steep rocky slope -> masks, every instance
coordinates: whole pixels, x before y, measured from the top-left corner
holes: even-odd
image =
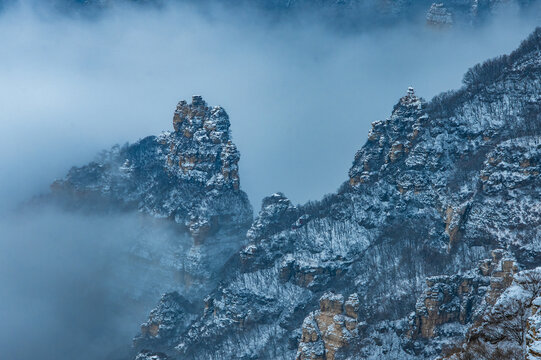
[[[539,338],[539,315],[538,310],[541,303],[541,267],[530,270],[524,270],[509,278],[510,282],[505,291],[501,290],[496,298],[487,297],[485,304],[479,308],[475,323],[469,329],[466,335],[466,340],[458,346],[448,349],[446,354],[438,359],[523,359],[537,359],[541,358]]]
[[[225,265],[219,285],[203,300],[203,310],[196,315],[181,301],[168,301],[178,295],[166,295],[135,342],[135,347],[164,352],[160,356],[179,359],[426,359],[450,355],[474,327],[485,329],[479,325],[484,313],[499,303],[505,294],[518,292],[505,289],[518,280],[519,272],[540,266],[541,190],[541,32],[538,28],[515,52],[473,67],[465,76],[463,89],[439,95],[429,102],[416,96],[412,88],[399,100],[388,119],[374,122],[366,143],[355,156],[348,180],[337,192],[317,202],[295,207],[282,193],[274,194],[264,200],[261,211],[247,234],[247,245]],[[529,309],[527,343],[532,354],[537,348],[536,299]]]
[[[155,268],[168,269],[178,289],[186,288],[187,297],[196,298],[209,291],[215,282],[216,274],[231,255],[238,250],[244,240],[244,236],[252,221],[252,209],[246,194],[240,189],[238,170],[239,152],[231,140],[229,117],[222,107],[209,107],[200,96],[194,96],[190,104],[184,101],[179,102],[173,116],[174,131],[144,138],[133,144],[113,147],[110,151],[104,151],[97,160],[85,166],[72,168],[64,178],[56,181],[51,186],[52,192],[46,199],[60,204],[64,208],[98,212],[111,211],[137,211],[147,217],[160,219],[176,229],[177,237],[170,249],[154,248],[150,238],[136,244],[129,250],[136,260],[148,262],[149,270]]]

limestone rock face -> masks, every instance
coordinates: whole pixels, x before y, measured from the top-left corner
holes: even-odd
[[[161,254],[149,244],[133,244],[132,255],[144,262],[159,263],[152,268],[167,269],[178,282],[163,287],[164,291],[189,289],[189,297],[203,296],[214,286],[216,275],[228,258],[242,246],[246,232],[252,221],[252,209],[247,196],[240,188],[238,169],[239,153],[231,138],[229,115],[220,107],[211,107],[199,96],[193,96],[191,104],[180,100],[173,114],[173,131],[147,137],[134,143],[113,147],[110,151],[105,151],[93,162],[85,166],[72,168],[65,177],[52,183],[50,199],[69,209],[79,209],[102,213],[106,211],[137,211],[145,216],[158,219],[174,224],[179,235],[176,247]]]
[[[469,330],[464,342],[451,350],[449,355],[441,357],[440,359],[451,359],[455,360],[476,358],[513,359],[535,359],[539,357],[539,341],[537,333],[539,324],[538,313],[539,295],[541,291],[541,267],[535,269],[522,271],[514,275],[511,285],[500,294],[494,303],[488,303],[478,319]]]
[[[357,313],[359,306],[358,295],[352,294],[344,303],[344,298],[341,294],[327,293],[320,298],[320,310],[309,314],[304,320],[302,328],[302,337],[298,348],[296,360],[334,360],[337,351],[346,346],[354,337],[358,336],[357,323]]]
[[[402,163],[411,149],[413,142],[418,135],[419,128],[428,119],[424,110],[426,102],[415,95],[414,89],[410,87],[405,95],[394,108],[391,117],[387,120],[374,122],[368,136],[368,140],[364,147],[355,154],[354,164],[349,171],[350,185],[355,186],[359,184],[376,181],[383,174],[383,170],[398,163]],[[423,184],[406,184],[396,183],[397,189],[402,192],[411,189],[419,191]],[[404,134],[404,130],[409,128],[410,132]]]
[[[230,256],[241,247],[246,233],[252,221],[252,209],[247,196],[240,188],[238,169],[239,153],[231,138],[229,115],[220,106],[211,107],[199,96],[193,96],[191,104],[180,100],[173,114],[173,132],[165,132],[158,136],[149,136],[134,143],[113,147],[110,151],[105,151],[93,162],[85,166],[72,168],[64,178],[56,181],[51,185],[52,193],[49,198],[70,209],[80,209],[98,212],[135,210],[146,216],[165,220],[175,224],[179,234],[177,248],[165,253],[157,253],[152,247],[145,244],[137,244],[136,256],[144,262],[159,263],[158,267],[166,267],[175,273],[174,277],[183,279],[181,283],[171,284],[164,289],[188,287],[191,297],[200,296],[214,286],[216,275]],[[184,239],[186,235],[192,240],[188,243]]]
[[[270,235],[274,232],[281,230],[281,224],[285,221],[293,221],[297,213],[297,210],[286,196],[281,193],[276,193],[263,199],[261,211],[256,219],[247,233],[247,237],[252,240],[258,240]]]
[[[174,219],[176,223],[188,230],[196,243],[203,243],[206,237],[222,228],[246,228],[252,220],[252,210],[245,193],[239,189],[238,163],[240,156],[230,137],[230,124],[228,115],[222,107],[209,107],[200,96],[194,96],[190,105],[185,101],[179,101],[173,117],[174,132],[165,132],[158,136],[150,136],[130,145],[116,146],[105,152],[95,161],[85,166],[72,168],[64,179],[58,180],[51,186],[56,197],[66,196],[72,206],[79,204],[86,206],[92,200],[96,206],[108,206],[133,208],[156,217]]]
[[[480,261],[476,268],[462,274],[433,276],[426,279],[426,291],[418,298],[410,332],[410,336],[414,339],[432,339],[439,338],[447,340],[453,336],[460,340],[468,326],[478,320],[485,308],[494,304],[503,292],[512,284],[514,275],[518,272],[516,261],[511,254],[501,249],[492,250],[492,258]],[[451,324],[455,328],[450,332]]]
[[[184,329],[195,319],[199,309],[182,296],[176,292],[164,294],[159,303],[151,312],[149,318],[145,323],[141,325],[141,334],[135,339],[136,347],[143,347],[150,345],[155,349],[158,347],[166,347],[171,345],[171,340],[178,336],[180,332]]]

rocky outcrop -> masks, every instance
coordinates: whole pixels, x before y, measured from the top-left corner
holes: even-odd
[[[95,161],[85,166],[72,168],[64,178],[54,182],[49,200],[59,203],[65,208],[96,212],[111,211],[137,211],[143,215],[165,220],[175,225],[178,235],[176,248],[161,254],[150,244],[134,242],[130,255],[162,271],[173,272],[177,283],[164,284],[163,290],[189,290],[188,296],[193,299],[209,291],[216,283],[216,275],[229,257],[241,247],[252,220],[252,209],[246,194],[240,189],[238,170],[239,152],[231,140],[229,117],[222,107],[211,107],[199,96],[193,96],[191,104],[180,100],[173,114],[173,132],[165,132],[158,136],[149,136],[134,143],[115,147],[102,153]]]
[[[178,341],[178,337],[197,317],[202,308],[201,299],[216,286],[225,262],[245,244],[245,235],[252,221],[252,209],[247,196],[240,188],[238,169],[239,153],[231,138],[229,115],[219,106],[211,107],[199,96],[193,96],[191,103],[180,101],[173,114],[173,131],[147,137],[134,143],[115,147],[102,153],[96,160],[84,166],[72,168],[65,177],[53,182],[51,194],[40,200],[60,205],[64,209],[101,214],[111,212],[137,213],[136,221],[139,227],[132,237],[122,241],[128,245],[118,260],[127,263],[126,273],[132,269],[146,269],[139,288],[129,294],[135,304],[153,302],[166,292],[159,304],[151,313],[148,321],[143,324],[135,342],[136,350],[152,350],[140,354],[141,359],[165,359],[165,353]]]
[[[440,358],[458,360],[476,358],[501,359],[536,359],[538,347],[537,331],[538,321],[537,306],[539,295],[541,291],[541,268],[531,269],[515,274],[512,284],[502,292],[493,304],[489,304],[482,312],[479,318],[468,331],[466,341],[449,351],[450,354]]]
[[[414,339],[420,338],[429,339],[441,335],[437,332],[442,325],[454,323],[465,325],[473,323],[487,305],[493,305],[499,297],[512,283],[514,274],[518,272],[516,261],[510,254],[501,249],[492,250],[492,258],[480,262],[477,268],[463,274],[445,275],[430,277],[426,280],[426,289],[422,296],[418,298],[410,336]],[[457,327],[456,337],[463,335],[464,328]],[[451,334],[446,330],[444,337],[449,338]]]
[[[492,152],[488,154],[485,168],[481,171],[481,176],[483,191],[490,193],[496,193],[504,191],[511,191],[515,189],[534,186],[539,175],[539,168],[538,166],[541,161],[541,141],[536,137],[524,137],[517,139],[512,139],[499,144]]]
[[[364,183],[377,181],[384,174],[383,170],[394,163],[400,163],[404,161],[405,155],[409,153],[415,139],[418,135],[419,129],[428,119],[425,111],[426,103],[423,99],[416,96],[413,88],[409,87],[406,96],[401,98],[393,110],[391,117],[387,120],[374,122],[368,136],[367,144],[355,155],[354,163],[349,171],[350,185],[355,186]],[[423,187],[423,182],[415,183],[396,182],[397,189],[402,193],[409,190],[419,191]],[[408,129],[408,133],[402,132]]]
[[[155,349],[163,347],[167,348],[196,317],[200,309],[176,292],[164,294],[157,306],[151,312],[149,318],[145,323],[141,325],[141,333],[135,340],[135,346],[143,348],[147,346],[151,346]]]
[[[418,301],[416,308],[414,322],[414,329],[412,332],[412,338],[431,338],[436,336],[436,330],[440,325],[456,322],[463,325],[471,320],[473,306],[475,302],[480,302],[483,296],[483,288],[489,285],[485,278],[478,279],[474,276],[469,276],[453,275],[451,276],[438,276],[428,278],[426,282],[427,286],[427,290]]]
[[[133,208],[156,217],[170,218],[189,231],[196,243],[202,243],[206,238],[220,229],[247,228],[252,221],[252,212],[246,194],[239,189],[238,163],[240,156],[230,137],[230,124],[228,115],[222,107],[209,107],[200,96],[193,96],[191,105],[184,101],[179,102],[173,116],[174,132],[166,132],[156,137],[150,136],[130,145],[116,146],[109,151],[103,152],[97,160],[85,166],[72,168],[65,178],[56,181],[51,186],[54,196],[67,198],[71,206],[79,205],[88,207],[90,200],[96,206],[107,206]]]
[[[296,357],[297,360],[334,360],[337,351],[346,346],[353,339],[358,336],[357,321],[359,306],[359,300],[356,294],[352,294],[345,302],[341,294],[326,293],[320,299],[320,310],[312,313],[308,315],[303,322],[301,341],[299,345]]]

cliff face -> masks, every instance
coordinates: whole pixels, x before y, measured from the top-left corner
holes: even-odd
[[[144,345],[152,349],[153,344],[174,359],[265,359],[288,358],[309,359],[424,359],[449,354],[479,322],[483,313],[497,304],[517,278],[517,272],[540,266],[541,186],[539,152],[541,148],[541,30],[537,30],[514,53],[472,68],[465,76],[465,86],[460,90],[443,94],[428,102],[418,97],[411,87],[399,101],[388,119],[375,122],[366,143],[356,155],[347,182],[335,193],[322,200],[295,207],[283,194],[275,194],[265,199],[259,215],[248,232],[247,244],[224,268],[222,282],[204,299],[204,308],[191,323],[182,322],[169,338],[167,347],[149,335]],[[529,319],[528,344],[537,344],[536,317]]]
[[[144,138],[133,144],[118,146],[102,153],[97,160],[85,166],[72,168],[64,178],[56,181],[51,186],[52,192],[48,199],[70,209],[99,212],[108,211],[137,211],[147,218],[159,219],[177,230],[177,237],[168,249],[155,248],[152,243],[156,240],[135,241],[127,253],[153,270],[170,273],[171,282],[158,289],[145,289],[145,291],[162,291],[166,289],[184,289],[188,298],[203,296],[217,283],[216,275],[227,260],[243,243],[246,232],[252,221],[252,209],[246,194],[240,188],[238,170],[239,152],[231,139],[229,117],[222,107],[209,107],[200,96],[193,96],[191,104],[181,100],[174,111],[173,120],[174,131]]]
[[[235,145],[231,142],[229,117],[222,107],[209,108],[200,96],[194,96],[190,105],[183,101],[178,103],[173,119],[174,132],[169,132],[145,138],[131,145],[117,146],[101,155],[98,160],[80,168],[72,168],[64,179],[57,180],[51,187],[56,197],[66,196],[72,206],[80,205],[86,207],[92,202],[101,207],[106,206],[132,208],[159,218],[170,218],[190,233],[196,243],[203,243],[205,238],[219,229],[245,227],[252,222],[252,212],[246,194],[239,190],[238,161],[240,157]]]
[[[359,300],[356,294],[352,294],[345,302],[341,294],[326,293],[320,299],[320,310],[310,313],[303,322],[302,329],[302,334],[296,358],[297,360],[314,359],[335,359],[336,353],[347,345],[358,336],[359,329],[358,318]]]
[[[446,359],[458,360],[479,358],[494,359],[536,359],[540,358],[539,347],[539,311],[541,288],[541,268],[521,271],[513,276],[505,291],[501,291],[493,302],[488,301],[482,308],[475,323],[469,328],[464,342],[448,349],[444,355],[438,358],[439,360]]]

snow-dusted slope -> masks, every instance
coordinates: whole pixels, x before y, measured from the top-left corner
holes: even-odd
[[[190,311],[178,303],[158,307],[145,326],[152,326],[155,332],[143,332],[135,346],[163,352],[173,359],[424,359],[449,354],[488,308],[497,302],[520,270],[532,269],[540,265],[541,187],[541,32],[539,28],[513,53],[474,67],[465,75],[465,86],[460,90],[443,94],[428,102],[418,97],[412,88],[397,103],[388,119],[374,123],[367,142],[356,155],[347,180],[337,193],[302,206],[295,206],[282,194],[275,194],[265,199],[260,213],[247,235],[248,244],[226,264],[220,284],[202,301],[204,309],[192,321],[162,322],[160,314]],[[536,341],[534,333],[528,338],[531,345]],[[532,317],[530,329],[536,324]]]

